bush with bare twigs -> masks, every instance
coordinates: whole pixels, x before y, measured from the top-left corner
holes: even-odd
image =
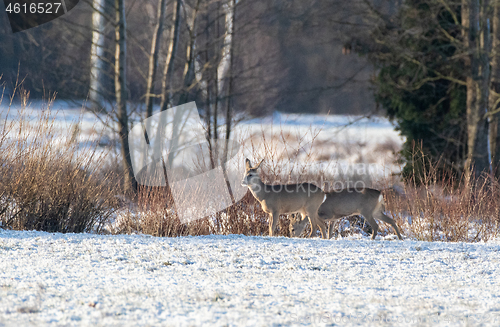
[[[4,124],[0,132],[0,227],[21,230],[37,230],[55,232],[80,232],[101,231],[118,204],[115,196],[118,192],[117,179],[113,174],[101,172],[105,154],[99,154],[93,144],[81,146],[77,140],[76,127],[70,135],[59,135],[48,101],[47,108],[30,115],[24,105],[22,112],[16,112],[17,118],[9,121],[8,116],[11,112],[3,113]],[[25,105],[28,101],[27,94],[22,94],[22,100]]]
[[[400,192],[386,192],[386,207],[397,220],[405,236],[414,239],[430,241],[475,242],[488,240],[498,236],[500,219],[500,185],[498,179],[484,174],[479,180],[468,179],[464,176],[457,178],[451,175],[446,177],[431,163],[427,162],[425,171],[416,173],[403,184]],[[428,160],[420,152],[420,160]]]

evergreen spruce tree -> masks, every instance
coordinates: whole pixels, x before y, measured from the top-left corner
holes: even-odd
[[[395,122],[400,133],[407,138],[401,154],[406,163],[403,173],[404,177],[416,176],[418,183],[423,171],[430,165],[437,169],[438,175],[449,174],[457,176],[462,175],[466,154],[467,129],[466,124],[466,88],[463,84],[463,64],[455,58],[460,49],[451,39],[460,37],[460,10],[458,6],[453,9],[454,15],[450,14],[450,8],[444,8],[443,2],[414,0],[405,2],[396,19],[375,29],[370,40],[358,43],[357,51],[368,56],[378,69],[378,73],[374,81],[375,95],[378,104],[384,108],[391,119]]]

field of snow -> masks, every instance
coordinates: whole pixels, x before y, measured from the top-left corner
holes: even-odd
[[[165,238],[131,235],[106,236],[89,234],[57,234],[0,230],[0,326],[42,326],[46,325],[117,326],[192,326],[209,325],[252,326],[287,325],[352,326],[356,325],[379,326],[500,326],[500,243],[496,241],[478,244],[405,241],[395,241],[389,238],[372,241],[365,238],[333,240],[232,236]]]

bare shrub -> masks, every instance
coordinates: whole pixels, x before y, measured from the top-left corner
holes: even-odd
[[[17,113],[17,119],[7,123],[7,116],[0,136],[0,219],[2,227],[20,230],[38,230],[54,232],[80,232],[101,231],[108,219],[115,212],[117,187],[118,176],[99,172],[106,153],[99,153],[91,142],[83,142],[82,146],[73,133],[63,135],[57,130],[55,118],[50,109],[51,101],[47,102],[47,107],[33,115],[29,115],[26,105],[28,98],[27,93],[20,93],[23,106],[22,112]]]
[[[163,237],[172,237],[192,235],[193,236],[210,234],[207,221],[208,218],[201,219],[186,223],[182,223],[176,214],[173,200],[167,187],[150,187],[140,186],[138,192],[136,203],[137,204],[119,224],[115,232],[140,233]]]
[[[408,237],[420,240],[434,241],[473,242],[486,241],[497,236],[499,231],[500,213],[500,189],[498,180],[486,175],[476,180],[443,175],[432,165],[427,165],[427,169],[420,176],[412,176],[403,187],[403,192],[386,192],[386,208],[396,220],[402,231]]]
[[[262,210],[259,204],[249,192],[237,203],[212,216],[187,222],[182,222],[176,213],[175,204],[167,187],[141,187],[138,193],[137,206],[115,228],[115,233],[125,232],[130,233],[143,233],[158,236],[174,237],[191,235],[192,236],[213,234],[226,235],[232,234],[255,235],[267,235],[268,231],[267,222],[267,216]],[[281,226],[281,230],[288,233],[288,221],[284,221]]]
[[[372,230],[371,226],[367,223],[363,217],[358,215],[353,215],[340,220],[335,222],[330,222],[331,225],[330,228],[333,228],[332,238],[346,237],[358,234],[361,234],[368,237],[372,234]]]

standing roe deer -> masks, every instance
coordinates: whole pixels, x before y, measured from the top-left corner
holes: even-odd
[[[318,215],[319,221],[324,225],[318,225],[322,228],[326,228],[324,226],[326,221],[334,221],[344,217],[356,214],[362,215],[372,228],[373,232],[371,239],[374,240],[378,232],[378,225],[374,218],[379,219],[391,225],[394,229],[399,239],[402,240],[397,226],[394,220],[384,214],[384,203],[383,196],[379,190],[367,188],[361,189],[345,189],[331,192],[326,194],[323,202],[318,209]],[[293,236],[299,236],[305,228],[307,220],[298,218],[290,221],[290,231]],[[331,226],[328,233],[328,238],[331,238],[331,230],[333,226]],[[316,226],[311,224],[311,229],[316,231]]]
[[[250,160],[246,158],[246,169],[244,177],[242,181],[242,186],[247,186],[253,195],[260,203],[264,212],[269,213],[269,234],[271,237],[276,230],[280,214],[296,213],[300,212],[304,218],[307,216],[313,226],[319,225],[323,238],[326,238],[326,231],[323,223],[319,220],[317,215],[318,209],[324,198],[324,193],[320,188],[313,184],[308,183],[277,185],[268,185],[263,183],[257,171],[263,160],[257,165],[252,167]]]

